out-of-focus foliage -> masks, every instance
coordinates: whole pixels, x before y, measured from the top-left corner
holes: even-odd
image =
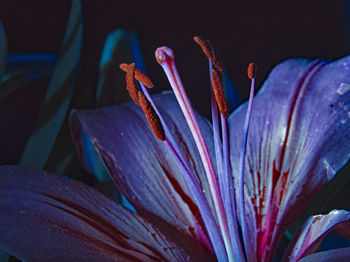
[[[1,78],[0,85],[0,99],[5,96],[22,87],[25,87],[27,83],[37,78],[42,77],[47,77],[51,76],[57,62],[57,56],[49,54],[23,54],[21,55],[8,55],[5,60],[5,64],[4,65],[5,69],[4,73]]]
[[[5,31],[1,22],[0,23],[0,79],[4,72],[5,68],[5,61],[7,54],[7,43]]]
[[[129,100],[129,96],[127,92],[123,91],[125,84],[125,73],[119,69],[119,64],[135,62],[138,69],[144,72],[145,70],[144,64],[137,36],[134,31],[127,31],[120,29],[116,29],[107,36],[101,57],[99,67],[99,80],[96,93],[96,105],[99,107],[107,105],[118,104]]]
[[[79,61],[82,39],[82,20],[81,5],[79,0],[74,0],[72,5],[71,12],[63,42],[59,61],[56,67],[46,94],[42,108],[36,123],[34,126],[34,130],[25,147],[20,163],[21,165],[42,168],[44,167],[68,111],[73,92],[75,78]]]

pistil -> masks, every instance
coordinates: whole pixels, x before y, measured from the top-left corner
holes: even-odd
[[[240,200],[238,205],[240,210],[240,220],[242,232],[244,243],[248,243],[247,234],[247,228],[245,214],[245,201],[244,178],[244,174],[247,143],[248,136],[250,123],[251,113],[252,108],[253,104],[254,91],[255,87],[255,79],[257,68],[254,63],[250,63],[247,72],[249,79],[251,79],[251,84],[250,93],[247,110],[244,124],[243,135],[240,158],[239,171],[239,192],[238,192]]]
[[[220,227],[223,237],[229,261],[234,261],[233,255],[233,251],[231,246],[227,219],[218,184],[216,175],[209,152],[197,120],[182,83],[175,64],[173,51],[167,47],[162,47],[157,49],[155,54],[157,61],[162,67],[166,74],[182,111],[189,126],[201,157],[209,184],[219,222]]]
[[[231,167],[229,159],[229,154],[228,139],[226,118],[228,117],[229,113],[227,104],[224,95],[220,77],[224,72],[222,63],[220,62],[218,67],[218,62],[213,65],[212,61],[221,61],[218,57],[218,55],[211,43],[203,38],[197,36],[193,38],[200,46],[202,50],[209,60],[209,66],[211,91],[211,99],[212,117],[215,149],[215,153],[218,164],[218,176],[221,194],[222,197],[227,219],[234,257],[239,261],[245,261],[244,255],[239,235],[238,228],[235,204],[235,194],[233,186],[233,180]],[[220,137],[218,116],[217,115],[217,107],[219,108],[220,115],[222,142],[222,146]]]

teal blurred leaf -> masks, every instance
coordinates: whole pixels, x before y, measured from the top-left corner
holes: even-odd
[[[3,74],[5,70],[6,61],[7,51],[7,42],[6,35],[5,31],[1,22],[0,23],[0,79]]]
[[[229,112],[232,112],[239,104],[241,100],[234,86],[227,73],[225,71],[223,78],[223,85],[224,95],[226,100],[228,104]]]
[[[136,212],[135,208],[132,205],[124,196],[124,195],[120,193],[121,201],[120,200],[121,205],[122,205],[131,211]]]
[[[82,40],[82,21],[81,4],[79,0],[73,0],[69,19],[64,39],[58,64],[55,70],[44,99],[44,103],[35,126],[34,130],[25,147],[21,161],[21,165],[34,167],[43,168],[48,158],[67,113],[73,92],[74,82],[80,55]]]
[[[129,100],[129,96],[125,90],[125,73],[118,68],[121,63],[128,63],[135,62],[137,68],[144,72],[145,71],[143,59],[140,48],[139,42],[136,33],[132,31],[128,32],[121,29],[116,29],[107,36],[100,61],[99,70],[99,80],[96,95],[96,103],[97,107],[121,103]]]
[[[30,73],[26,72],[28,73],[18,73],[10,75],[6,75],[2,77],[2,82],[0,82],[0,98],[4,97],[8,95],[12,92],[24,86],[29,82],[37,77],[37,74],[33,73],[35,74]]]
[[[0,251],[0,262],[8,262],[10,257],[7,253]]]
[[[0,98],[1,98],[20,88],[25,86],[29,82],[39,77],[49,77],[52,73],[54,69],[57,62],[57,56],[48,54],[25,54],[23,55],[9,55],[6,60],[6,68],[5,72],[1,78],[0,85]]]
[[[5,75],[11,75],[16,73],[25,72],[36,72],[44,76],[50,76],[54,69],[57,64],[58,56],[53,54],[35,53],[29,54],[12,54],[7,56],[6,61],[6,68]]]
[[[90,173],[94,174],[97,179],[102,182],[111,180],[111,178],[108,173],[100,157],[97,153],[93,145],[88,137],[84,134],[82,137],[82,141],[81,143],[84,148],[86,148],[86,152],[83,156],[84,160],[83,159],[84,163],[86,163],[85,167]]]
[[[133,60],[136,64],[136,66],[140,71],[145,72],[146,72],[146,70],[143,57],[141,50],[140,43],[137,35],[135,31],[131,30],[130,32],[129,30],[129,37],[131,44],[133,55]]]

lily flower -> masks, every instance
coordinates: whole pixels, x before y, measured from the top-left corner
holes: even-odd
[[[116,185],[137,212],[130,211],[82,183],[58,177],[44,171],[21,167],[6,166],[0,168],[0,248],[25,261],[236,261],[273,261],[280,240],[287,228],[304,210],[312,196],[336,175],[350,158],[350,57],[331,62],[320,60],[292,59],[275,66],[258,94],[254,97],[256,66],[252,63],[247,70],[251,81],[250,99],[229,115],[221,84],[223,66],[211,44],[200,37],[194,38],[209,59],[212,119],[212,125],[193,110],[176,67],[173,51],[167,47],[157,48],[156,59],[165,71],[173,91],[151,96],[146,88],[154,86],[133,64],[120,66],[126,72],[127,88],[134,102],[95,110],[74,110],[70,116],[71,133],[81,162],[85,164],[83,139],[87,136],[91,141]],[[328,214],[311,217],[292,241],[284,256],[285,261],[325,261],[330,258],[342,261],[350,256],[350,247],[313,254],[325,236],[333,229],[346,237],[350,236],[350,211],[336,210]]]

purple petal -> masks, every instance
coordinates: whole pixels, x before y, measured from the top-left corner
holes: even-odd
[[[30,261],[180,261],[187,261],[187,259],[209,259],[203,253],[199,254],[196,246],[182,236],[181,232],[166,232],[174,234],[172,238],[165,237],[160,231],[134,212],[129,211],[81,183],[54,176],[43,171],[20,167],[0,167],[0,248],[23,260]],[[176,244],[171,240],[176,240]]]
[[[310,62],[306,60],[290,60],[279,65],[273,70],[256,98],[253,106],[250,129],[248,139],[245,173],[245,202],[249,241],[246,246],[253,262],[256,256],[262,260],[270,260],[273,254],[279,239],[286,228],[303,210],[314,193],[323,185],[333,178],[337,171],[348,161],[350,154],[350,112],[350,66],[350,57],[328,64],[321,61]],[[238,184],[239,160],[244,120],[248,104],[244,104],[229,117],[231,146],[231,158],[236,188]]]
[[[330,262],[328,261],[337,262],[347,262],[349,261],[350,253],[350,247],[346,248],[342,248],[330,250],[329,251],[319,252],[301,259],[299,262]]]
[[[330,231],[334,229],[346,235],[350,235],[350,229],[349,225],[350,221],[350,212],[342,210],[334,210],[326,215],[319,215],[311,217],[309,219],[304,226],[302,230],[296,238],[295,243],[292,243],[291,247],[285,256],[291,261],[297,261],[301,258],[305,256],[309,255],[316,251],[316,250],[326,236]]]
[[[73,111],[70,118],[71,131],[79,156],[84,155],[84,149],[79,142],[84,131],[95,146],[118,188],[139,213],[148,218],[159,227],[167,227],[171,225],[189,235],[201,240],[205,245],[210,246],[207,242],[207,236],[197,207],[179,169],[170,154],[164,143],[156,139],[142,111],[135,104],[126,104],[119,106],[114,106],[92,111]],[[209,188],[200,159],[189,129],[176,101],[172,94],[168,93],[152,97],[154,101],[175,137],[177,143],[197,175],[208,198]],[[200,122],[204,135],[208,140],[212,138],[211,130],[207,122],[201,118]],[[213,141],[207,141],[211,150]]]

